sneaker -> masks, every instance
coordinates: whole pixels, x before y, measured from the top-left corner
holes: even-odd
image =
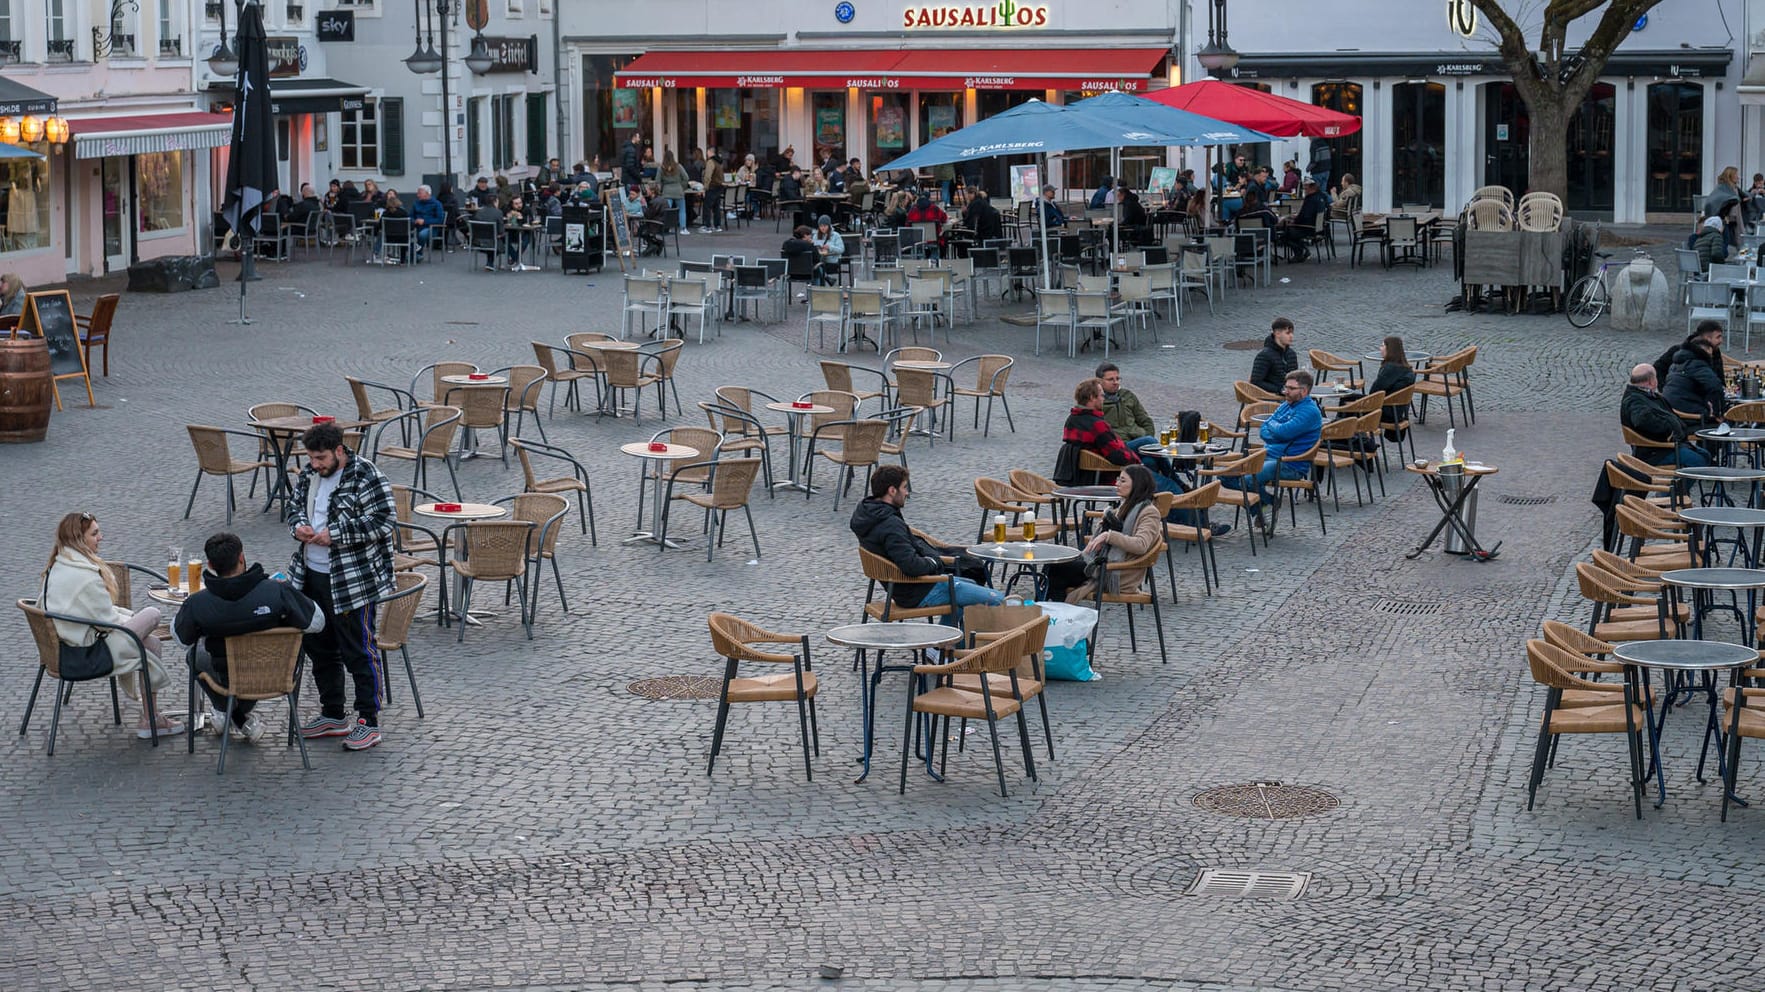
[[[805,293],[799,293],[796,298],[796,301],[800,303],[805,303],[808,299],[808,295]]]
[[[708,234],[713,233],[713,229],[708,226],[702,226],[698,229],[700,234]]]
[[[299,732],[301,737],[308,739],[342,736],[352,733],[350,725],[344,718],[334,718],[321,714],[300,727]]]
[[[210,735],[218,737],[228,725],[229,718],[223,710],[211,706],[208,711],[205,729]]]
[[[1233,527],[1230,524],[1221,522],[1211,523],[1210,528],[1214,537],[1219,537],[1229,533]]]
[[[355,751],[364,750],[375,746],[381,742],[382,736],[379,726],[366,724],[365,719],[358,719],[354,727],[349,730],[343,744],[344,749]]]
[[[238,728],[239,732],[248,743],[257,744],[267,735],[267,727],[259,713],[253,712],[247,716],[243,725]]]

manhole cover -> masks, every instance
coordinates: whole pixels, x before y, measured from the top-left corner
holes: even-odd
[[[1258,350],[1262,347],[1264,342],[1259,339],[1249,339],[1251,340],[1228,341],[1221,346],[1226,350],[1243,351],[1253,351]]]
[[[1497,502],[1510,505],[1530,506],[1550,504],[1556,502],[1557,495],[1529,496],[1506,494],[1497,496]]]
[[[722,680],[717,677],[676,675],[644,679],[632,682],[627,686],[630,692],[643,698],[657,701],[680,699],[718,699],[721,693]]]
[[[1276,781],[1219,787],[1201,792],[1193,798],[1193,804],[1202,810],[1228,816],[1263,819],[1292,819],[1328,812],[1339,807],[1340,801],[1329,793],[1319,789],[1297,786],[1287,786]]]
[[[1436,615],[1442,612],[1442,603],[1387,600],[1379,600],[1374,607],[1375,612],[1405,616],[1419,616]]]
[[[1216,869],[1203,869],[1185,894],[1226,896],[1255,899],[1294,900],[1301,894],[1311,879],[1310,873]]]

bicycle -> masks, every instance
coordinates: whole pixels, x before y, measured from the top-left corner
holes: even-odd
[[[1571,287],[1565,299],[1565,313],[1570,323],[1577,328],[1585,328],[1598,319],[1611,306],[1611,295],[1607,277],[1608,270],[1614,269],[1611,252],[1595,251],[1594,256],[1602,260],[1598,270],[1577,280]],[[1642,248],[1633,249],[1632,261],[1648,255]],[[1629,266],[1628,262],[1616,267],[1619,272]]]

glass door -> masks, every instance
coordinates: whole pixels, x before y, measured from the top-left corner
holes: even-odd
[[[1615,87],[1608,83],[1594,83],[1579,110],[1570,119],[1567,140],[1567,198],[1564,207],[1570,211],[1585,213],[1610,213],[1615,207],[1614,165]]]
[[[125,157],[106,157],[101,160],[102,231],[104,243],[106,272],[125,270],[131,262],[131,198],[129,186],[130,159]]]
[[[1362,178],[1362,130],[1331,139],[1311,139],[1314,144],[1320,142],[1329,145],[1332,151],[1330,185],[1338,185],[1345,174],[1355,176],[1358,183]],[[1362,88],[1359,84],[1346,82],[1316,83],[1312,88],[1312,102],[1318,106],[1358,117],[1362,115]],[[1299,162],[1303,169],[1309,160],[1309,156]]]
[[[1529,111],[1512,83],[1490,84],[1487,96],[1485,115],[1485,140],[1486,156],[1483,184],[1503,186],[1514,193],[1516,200],[1527,191],[1529,183]]]
[[[1648,89],[1648,155],[1650,179],[1647,210],[1679,213],[1692,212],[1693,196],[1706,192],[1699,186],[1702,173],[1703,90],[1701,85],[1681,82],[1652,84]]]
[[[1404,83],[1393,86],[1393,205],[1424,204],[1437,207],[1444,207],[1445,87],[1437,83]]]

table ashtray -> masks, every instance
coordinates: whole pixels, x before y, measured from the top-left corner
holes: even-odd
[[[438,503],[434,505],[435,512],[446,513],[456,513],[462,510],[462,504],[458,503]]]

